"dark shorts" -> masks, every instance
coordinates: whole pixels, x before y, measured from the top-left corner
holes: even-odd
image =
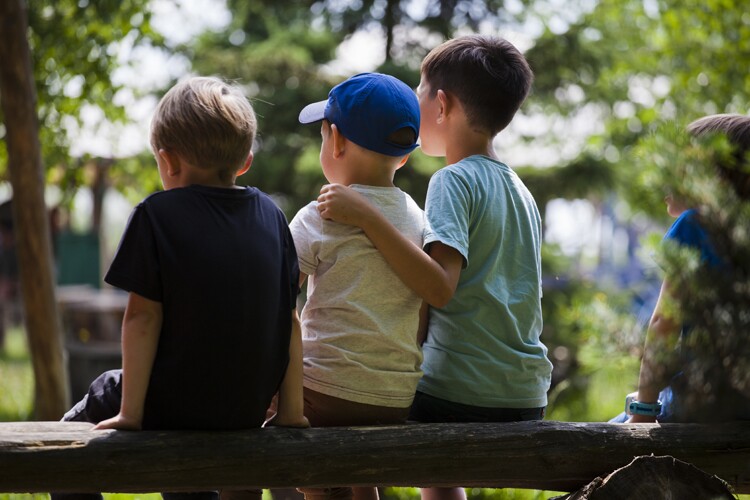
[[[74,421],[89,422],[95,424],[117,415],[120,409],[122,394],[122,370],[117,369],[105,372],[98,377],[92,382],[86,395],[70,410],[63,417],[62,421]],[[161,496],[166,500],[219,500],[218,492],[169,493],[164,492]],[[51,500],[102,500],[102,494],[91,494],[75,493],[65,494],[51,493]],[[259,492],[257,498],[261,498]]]
[[[545,407],[535,408],[491,408],[466,405],[441,399],[418,391],[412,405],[409,420],[425,423],[476,422],[508,422],[538,420],[543,420],[545,412]]]
[[[63,416],[62,421],[75,421],[97,423],[115,416],[119,413],[122,396],[122,370],[117,369],[104,372],[92,382],[86,395]]]

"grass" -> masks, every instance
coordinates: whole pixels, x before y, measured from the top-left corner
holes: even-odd
[[[23,421],[31,418],[33,407],[33,373],[23,330],[17,328],[8,330],[5,340],[4,346],[0,345],[0,421]]]

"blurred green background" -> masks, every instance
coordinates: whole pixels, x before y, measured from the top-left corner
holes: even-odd
[[[360,71],[380,71],[393,74],[414,87],[419,83],[419,62],[430,49],[449,37],[467,33],[487,33],[506,37],[524,51],[536,75],[534,90],[511,125],[496,138],[497,155],[517,171],[536,198],[544,220],[544,340],[554,367],[547,419],[571,421],[605,421],[621,411],[626,393],[635,389],[644,330],[662,277],[653,256],[669,221],[662,201],[671,163],[677,160],[655,137],[665,122],[682,125],[708,113],[747,113],[750,102],[750,14],[740,0],[314,0],[287,2],[251,0],[34,0],[27,2],[43,158],[59,285],[85,284],[97,290],[131,208],[144,196],[162,187],[148,145],[148,120],[160,95],[187,74],[217,75],[240,84],[258,113],[259,134],[253,168],[239,180],[270,193],[290,218],[315,196],[325,180],[318,165],[319,129],[297,124],[297,113],[307,103],[324,99],[331,86]],[[33,419],[33,379],[22,327],[18,290],[13,288],[12,222],[2,209],[12,198],[4,140],[0,142],[0,293],[0,422]],[[423,203],[429,176],[443,164],[416,151],[396,176],[397,184]],[[516,490],[471,490],[470,497],[547,498],[551,493]],[[83,342],[96,332],[77,324],[68,334]],[[400,489],[387,492],[394,498],[415,497],[415,490]],[[10,125],[0,119],[0,139]],[[0,498],[30,498],[1,493]]]

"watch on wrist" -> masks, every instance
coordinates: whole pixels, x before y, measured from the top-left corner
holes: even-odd
[[[627,407],[627,413],[634,415],[640,415],[651,416],[655,417],[659,415],[663,404],[659,401],[655,403],[645,403],[633,400],[635,401],[630,401]]]

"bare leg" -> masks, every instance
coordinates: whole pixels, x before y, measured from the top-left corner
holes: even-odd
[[[379,500],[378,492],[377,488],[373,487],[353,487],[353,500]]]
[[[465,490],[460,487],[456,487],[452,488],[421,488],[421,500],[466,500]]]
[[[220,500],[261,500],[262,496],[262,490],[220,490]]]

